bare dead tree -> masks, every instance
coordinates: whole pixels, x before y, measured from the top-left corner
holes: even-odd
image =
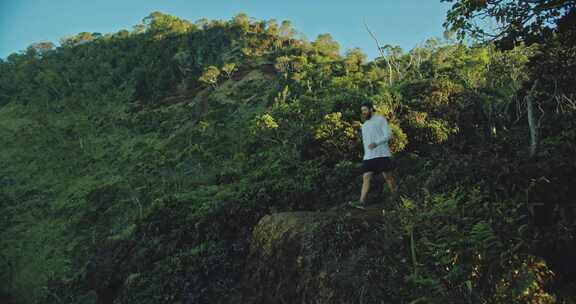
[[[389,73],[389,84],[391,85],[393,80],[392,77],[393,77],[392,73],[392,68],[391,64],[388,59],[387,60],[384,51],[384,47],[381,47],[381,46],[378,40],[374,34],[369,28],[367,24],[364,19],[364,22],[363,22],[366,29],[370,35],[374,40],[377,46],[377,48],[382,58],[385,58],[388,67]]]
[[[538,122],[535,121],[534,112],[534,100],[537,86],[538,86],[540,80],[536,80],[528,93],[525,98],[527,110],[527,116],[530,134],[530,149],[529,156],[532,157],[535,155],[537,147],[538,141],[538,129],[541,121],[543,117],[543,114],[540,118]]]

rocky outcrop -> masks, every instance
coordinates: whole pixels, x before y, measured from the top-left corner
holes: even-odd
[[[375,205],[364,211],[354,209],[319,212],[286,212],[267,215],[261,219],[253,231],[253,236],[244,279],[243,294],[243,303],[381,303],[382,299],[387,303],[399,302],[400,297],[393,285],[402,283],[403,276],[410,270],[400,256],[405,246],[398,223],[394,222],[392,217],[383,215],[381,205]]]

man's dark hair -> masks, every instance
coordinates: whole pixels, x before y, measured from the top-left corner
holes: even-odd
[[[372,103],[368,101],[364,101],[363,103],[362,101],[361,107],[365,107],[364,106],[369,108],[369,109],[373,111],[375,110],[374,107]]]

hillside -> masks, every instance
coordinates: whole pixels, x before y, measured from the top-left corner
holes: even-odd
[[[576,303],[575,235],[576,111],[574,100],[574,46],[569,38],[575,27],[568,25],[546,43],[520,44],[507,50],[493,43],[466,45],[451,38],[434,38],[409,51],[390,46],[384,56],[368,62],[361,49],[341,50],[329,33],[310,41],[300,37],[289,21],[255,20],[241,13],[230,20],[189,21],[155,11],[132,29],[107,34],[83,33],[63,39],[60,47],[38,42],[0,62],[0,303],[542,303]],[[367,99],[389,120],[394,135],[391,144],[398,167],[400,198],[394,201],[380,177],[369,194],[370,211],[337,208],[360,194],[359,166],[362,158],[360,104]],[[534,144],[529,115],[538,115],[538,145]]]

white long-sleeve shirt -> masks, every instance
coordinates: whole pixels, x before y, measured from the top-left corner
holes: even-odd
[[[392,155],[388,143],[391,137],[391,131],[388,125],[386,118],[379,114],[373,114],[370,119],[366,120],[362,125],[362,138],[364,150],[364,160],[380,157],[391,157]],[[377,146],[373,149],[369,149],[368,145],[374,142]]]

